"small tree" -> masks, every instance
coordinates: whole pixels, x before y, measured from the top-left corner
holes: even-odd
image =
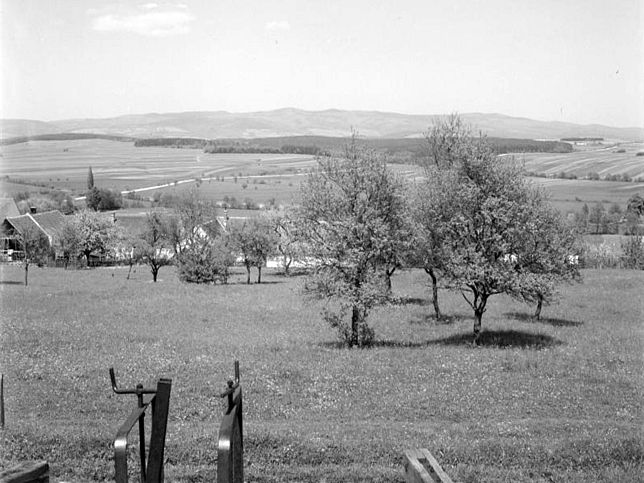
[[[193,189],[172,202],[176,213],[166,218],[164,225],[165,237],[175,254],[178,266],[179,278],[183,281],[195,283],[214,283],[218,281],[227,283],[229,268],[234,262],[234,258],[229,237],[224,233],[223,228],[216,219],[216,209],[214,203],[203,199],[198,189]]]
[[[173,254],[171,244],[168,235],[169,231],[168,228],[169,222],[168,217],[159,212],[151,211],[146,215],[146,229],[135,242],[134,250],[135,254],[134,258],[141,261],[149,266],[153,278],[153,282],[157,282],[157,278],[160,268],[173,264],[172,256]]]
[[[449,203],[452,196],[457,194],[448,189],[448,183],[443,183],[440,190],[434,189],[435,177],[431,176],[417,186],[411,210],[413,222],[413,236],[410,248],[407,252],[407,263],[411,266],[421,268],[427,273],[430,278],[432,290],[432,301],[436,319],[440,320],[442,316],[439,303],[438,292],[438,279],[444,268],[447,257],[446,252],[449,248],[445,242],[446,232],[446,226],[440,222],[446,218],[442,214],[446,207],[444,203]]]
[[[627,212],[636,214],[638,216],[644,216],[644,198],[639,194],[633,194],[629,199],[627,205]]]
[[[95,211],[106,211],[119,209],[122,205],[122,198],[121,194],[107,189],[101,189],[94,187],[86,194],[86,203],[88,207]]]
[[[297,223],[292,210],[279,208],[269,211],[266,216],[268,222],[272,228],[275,236],[276,247],[282,258],[282,263],[284,267],[284,274],[288,276],[290,273],[290,267],[293,262],[299,255],[301,251],[301,244],[297,238]]]
[[[91,166],[90,166],[88,170],[87,181],[87,187],[88,191],[91,191],[94,187],[94,179],[93,172]]]
[[[231,233],[233,245],[240,253],[247,271],[247,284],[251,284],[251,267],[256,267],[258,271],[257,283],[261,283],[261,279],[262,267],[266,265],[267,259],[274,251],[276,246],[276,239],[275,234],[268,220],[261,218],[251,218],[246,220],[239,226],[233,226]]]
[[[339,333],[344,342],[350,346],[365,346],[372,342],[374,335],[366,320],[372,307],[388,299],[388,293],[382,268],[401,241],[400,230],[404,208],[403,185],[388,169],[384,158],[356,147],[355,138],[342,158],[321,158],[302,186],[298,220],[299,231],[308,255],[313,261],[306,285],[309,294],[329,302],[322,315]],[[350,323],[344,320],[350,312]]]
[[[213,283],[220,282],[226,285],[229,275],[229,267],[233,265],[235,259],[230,242],[229,236],[224,235],[205,240],[201,243],[191,245],[182,250],[178,258],[178,269],[179,277],[182,281],[194,283]]]
[[[491,296],[503,293],[519,297],[545,293],[550,284],[548,277],[554,281],[559,277],[556,267],[545,265],[539,268],[528,260],[530,255],[538,254],[541,250],[535,250],[532,244],[544,234],[537,221],[546,202],[545,198],[532,188],[524,178],[522,169],[512,161],[498,160],[483,138],[478,140],[475,151],[451,169],[437,171],[431,186],[439,195],[430,198],[444,237],[442,242],[447,248],[442,266],[446,278],[451,287],[459,289],[474,312],[474,343],[479,343],[482,318]],[[558,243],[553,236],[553,244],[559,249]]]
[[[596,202],[590,210],[588,221],[595,226],[594,234],[599,234],[604,232],[604,229],[607,224],[607,215],[606,210],[601,202]]]
[[[521,252],[515,255],[514,260],[506,260],[515,265],[515,269],[524,274],[528,282],[524,284],[525,288],[523,292],[516,291],[511,294],[517,299],[537,304],[533,318],[539,321],[543,305],[551,302],[555,296],[557,284],[565,283],[580,282],[579,259],[580,248],[577,230],[567,224],[559,212],[547,203],[547,199],[543,191],[534,188],[530,202],[532,221],[528,229],[524,233]]]
[[[86,266],[89,266],[91,253],[105,253],[109,251],[112,246],[112,242],[116,239],[116,230],[112,218],[108,215],[87,210],[82,210],[68,217],[62,231],[62,235],[60,239],[61,248],[68,258],[79,256],[84,256],[86,260]]]
[[[413,233],[413,242],[408,253],[409,261],[413,266],[422,267],[430,277],[432,288],[432,301],[437,321],[442,317],[438,297],[438,276],[442,273],[448,247],[444,244],[446,227],[441,223],[441,214],[454,196],[458,196],[459,185],[447,175],[438,176],[442,173],[448,173],[472,159],[487,155],[487,146],[473,135],[470,128],[463,123],[457,113],[447,117],[435,119],[433,125],[425,134],[426,156],[422,162],[425,173],[425,181],[418,183],[412,205]],[[436,179],[442,179],[441,189],[435,185]]]
[[[23,261],[24,273],[24,285],[28,286],[28,276],[29,266],[32,264],[42,267],[51,255],[52,251],[48,237],[40,230],[34,226],[26,226],[15,233],[17,240],[22,248],[24,255]]]
[[[623,255],[622,256],[622,261],[624,268],[631,269],[644,269],[644,235],[635,233],[625,237],[622,241],[621,246]]]

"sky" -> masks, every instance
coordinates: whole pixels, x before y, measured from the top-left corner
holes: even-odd
[[[249,112],[291,107],[309,110],[342,109],[424,114],[491,112],[541,120],[644,127],[644,3],[640,0],[147,0],[110,1],[92,0],[0,0],[0,53],[1,77],[0,118],[51,120],[107,117],[155,112],[212,111]]]

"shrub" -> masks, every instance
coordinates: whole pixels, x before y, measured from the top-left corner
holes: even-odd
[[[582,264],[584,268],[596,268],[600,269],[609,268],[621,268],[621,253],[612,246],[604,242],[600,244],[585,243],[582,256]]]
[[[94,187],[88,193],[86,199],[87,206],[95,211],[106,211],[119,209],[122,205],[122,198],[120,193],[107,189],[101,189]]]
[[[635,269],[644,269],[644,236],[640,235],[632,235],[624,238],[621,245],[623,253],[621,257],[622,264],[624,268]]]
[[[191,283],[215,283],[218,281],[226,285],[229,274],[229,267],[233,265],[235,259],[226,240],[222,237],[212,241],[204,246],[190,247],[182,252],[178,258],[178,272],[180,280]]]

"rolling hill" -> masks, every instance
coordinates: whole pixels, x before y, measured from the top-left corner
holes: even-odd
[[[276,110],[244,113],[233,113],[222,111],[202,111],[175,113],[155,113],[136,115],[128,115],[102,119],[73,119],[47,122],[9,119],[1,121],[1,138],[5,139],[13,137],[60,133],[90,133],[137,138],[162,137],[190,137],[211,139],[230,138],[261,138],[283,136],[302,136],[306,135],[346,137],[354,128],[363,136],[375,138],[400,138],[421,136],[438,116],[431,115],[412,115],[374,111],[347,111],[332,109],[321,111],[308,111],[290,108]],[[599,125],[583,125],[559,122],[547,122],[499,114],[477,113],[465,113],[460,116],[468,124],[492,137],[535,139],[559,139],[563,137],[600,137],[608,139],[631,141],[644,140],[644,128],[621,128]]]

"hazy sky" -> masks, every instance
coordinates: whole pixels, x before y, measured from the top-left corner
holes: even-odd
[[[51,120],[82,117],[104,117],[129,114],[199,110],[253,111],[289,107],[316,110],[332,108],[388,111],[416,114],[495,112],[538,119],[627,126],[644,126],[644,2],[640,0],[278,0],[180,0],[176,1],[27,0],[0,0],[2,24],[2,91],[0,117]]]

